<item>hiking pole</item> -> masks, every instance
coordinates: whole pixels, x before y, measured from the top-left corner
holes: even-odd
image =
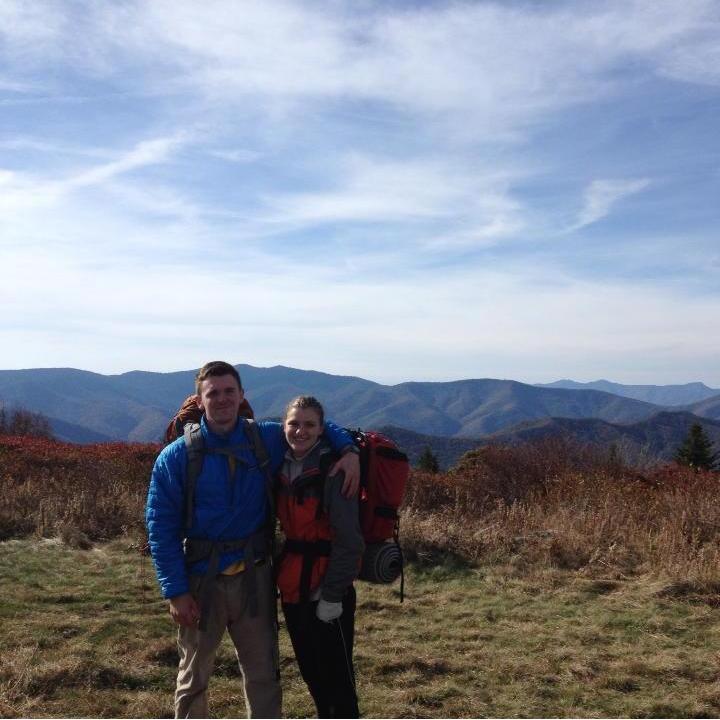
[[[337,624],[344,653],[349,678],[350,678],[353,689],[357,692],[354,675],[351,665],[346,643],[342,627],[339,618],[337,618],[333,621]]]

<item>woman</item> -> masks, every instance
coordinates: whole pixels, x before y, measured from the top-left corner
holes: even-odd
[[[359,523],[357,497],[347,498],[342,493],[343,476],[327,474],[338,457],[323,438],[324,409],[314,397],[300,396],[291,401],[286,409],[283,426],[289,448],[276,486],[277,512],[286,540],[278,565],[278,580],[284,616],[301,673],[313,698],[320,718],[359,717],[352,659],[356,597],[353,582],[359,571],[364,545]]]

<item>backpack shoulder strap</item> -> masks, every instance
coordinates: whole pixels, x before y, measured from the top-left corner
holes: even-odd
[[[275,507],[273,489],[273,479],[270,470],[270,458],[261,436],[256,422],[250,418],[241,418],[246,436],[252,448],[258,464],[265,478],[266,492],[271,512],[271,517],[274,518],[275,514]]]
[[[202,469],[205,450],[200,423],[187,423],[183,429],[183,436],[186,450],[187,460],[184,489],[184,526],[187,531],[192,527],[193,519],[195,486]]]

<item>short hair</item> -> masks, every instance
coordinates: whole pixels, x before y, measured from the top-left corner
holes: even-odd
[[[289,402],[285,409],[283,417],[283,422],[286,420],[289,413],[293,408],[302,409],[313,409],[318,413],[320,425],[324,424],[324,410],[322,404],[313,396],[298,396]]]
[[[211,361],[202,366],[195,377],[195,386],[196,394],[200,395],[200,388],[203,381],[209,377],[217,377],[227,375],[232,375],[237,381],[239,389],[242,390],[242,384],[240,376],[235,367],[228,363],[223,361]]]

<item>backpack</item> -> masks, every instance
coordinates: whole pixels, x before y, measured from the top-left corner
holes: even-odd
[[[361,481],[359,495],[361,529],[366,545],[359,578],[376,583],[392,583],[399,575],[401,579],[400,595],[402,603],[404,596],[404,574],[402,550],[399,541],[399,509],[404,497],[410,469],[408,458],[391,439],[380,433],[372,430],[365,431],[358,430],[348,430],[360,454]]]
[[[399,539],[399,508],[403,500],[409,474],[409,459],[394,442],[379,432],[346,429],[359,452],[361,478],[358,496],[361,529],[366,546],[358,579],[374,583],[389,584],[401,577],[400,597],[404,600],[404,561]],[[185,525],[187,529],[191,528],[195,485],[201,470],[205,450],[199,423],[202,413],[196,403],[196,395],[190,395],[167,427],[165,436],[166,442],[171,442],[180,436],[184,436],[188,460],[184,493]],[[243,400],[238,413],[248,419],[244,429],[266,479],[266,486],[272,518],[275,510],[272,479],[269,472],[269,459],[253,417],[253,411],[247,400]]]
[[[185,399],[180,408],[170,422],[166,429],[164,436],[165,443],[168,444],[184,434],[184,426],[189,423],[195,423],[199,424],[202,416],[202,412],[197,404],[197,395],[193,394]],[[237,413],[242,417],[253,419],[254,415],[252,408],[246,399],[243,400]]]

